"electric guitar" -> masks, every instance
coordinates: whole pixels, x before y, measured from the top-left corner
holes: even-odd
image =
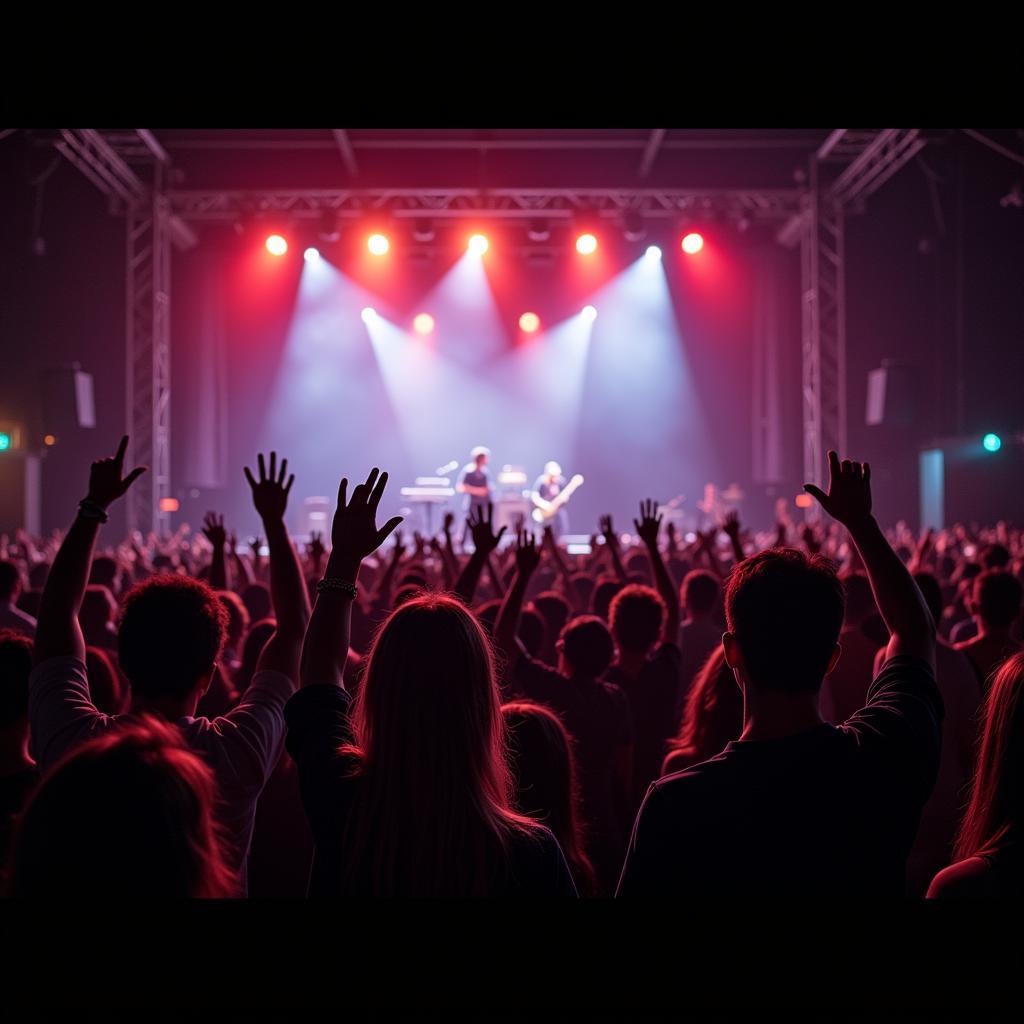
[[[535,506],[532,512],[532,517],[535,522],[543,524],[551,520],[569,500],[574,492],[585,482],[582,475],[576,474],[562,491],[546,503],[546,508],[536,504],[537,499],[533,498]]]

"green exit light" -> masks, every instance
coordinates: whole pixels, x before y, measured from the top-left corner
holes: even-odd
[[[7,451],[11,446],[11,438],[9,434],[4,432],[0,432],[0,451]]]
[[[983,446],[985,450],[991,453],[999,451],[1002,445],[1001,437],[994,433],[987,433],[983,439]]]

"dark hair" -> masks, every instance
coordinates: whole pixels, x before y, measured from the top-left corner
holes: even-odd
[[[742,694],[731,669],[726,662],[724,648],[720,643],[709,656],[695,678],[688,695],[679,734],[670,744],[670,751],[664,767],[670,771],[676,771],[704,761],[720,753],[729,742],[738,738],[743,728],[743,703]],[[680,767],[670,767],[669,760],[676,760]]]
[[[816,690],[820,687],[837,642],[843,621],[845,599],[842,585],[831,562],[819,555],[810,557],[794,549],[770,549],[747,558],[734,568],[726,589],[726,612],[728,628],[736,637],[750,681],[756,686],[791,691]]]
[[[572,619],[561,631],[560,638],[565,659],[573,670],[594,678],[602,676],[612,662],[614,655],[614,644],[608,627],[601,618],[591,615],[582,615]]]
[[[956,844],[955,855],[957,860],[992,852],[1007,842],[1019,843],[1024,820],[1024,652],[1018,652],[1006,660],[995,675],[984,703],[984,717],[975,773],[968,805]]]
[[[215,785],[212,771],[199,757],[184,747],[177,727],[145,715],[136,723],[126,723],[81,745],[54,766],[42,781],[25,809],[14,840],[12,886],[15,897],[87,899],[139,899],[224,897],[236,894],[237,887],[214,821]]]
[[[117,584],[120,573],[120,567],[116,559],[108,555],[99,555],[93,558],[88,583],[106,586],[112,593],[116,593],[118,589]]]
[[[1003,544],[993,543],[985,546],[979,553],[978,557],[982,566],[987,569],[1005,569],[1011,562],[1011,552]]]
[[[591,605],[591,612],[607,622],[611,602],[624,585],[617,577],[603,576],[598,579],[592,596]]]
[[[79,620],[87,642],[99,645],[99,638],[112,641],[114,635],[112,627],[117,614],[117,603],[112,593],[104,584],[90,584],[86,587],[79,615]]]
[[[474,615],[459,600],[440,593],[426,593],[394,609],[375,637],[352,715],[354,745],[342,751],[355,758],[361,780],[348,817],[344,839],[341,890],[362,895],[415,896],[479,896],[491,894],[496,879],[508,870],[508,845],[514,834],[537,836],[537,825],[513,810],[504,727],[490,641]]]
[[[557,715],[548,709],[534,703],[517,702],[504,705],[502,711],[508,731],[513,779],[516,784],[516,805],[520,812],[542,822],[553,832],[561,847],[581,895],[593,895],[596,891],[596,875],[585,850],[580,812],[576,765],[570,737]]]
[[[89,690],[92,701],[98,710],[107,715],[116,715],[124,713],[128,709],[129,694],[112,660],[104,649],[94,646],[88,646],[86,650],[86,665]]]
[[[235,673],[233,680],[234,686],[239,695],[243,694],[248,687],[255,672],[259,657],[264,647],[276,629],[276,621],[272,618],[266,618],[251,624],[242,647],[239,669]]]
[[[687,614],[710,614],[714,609],[720,594],[720,583],[718,578],[708,570],[696,569],[687,573],[683,580],[681,591],[681,599]]]
[[[232,591],[222,590],[217,592],[217,598],[224,607],[228,615],[226,643],[235,651],[248,628],[250,620],[248,612],[244,603],[240,596]]]
[[[529,655],[534,658],[538,658],[543,648],[546,636],[546,624],[544,618],[538,612],[531,608],[525,608],[521,611],[518,627],[518,637]]]
[[[249,615],[250,622],[254,622],[274,615],[270,591],[268,586],[261,582],[254,582],[246,586],[241,592],[241,596]]]
[[[557,635],[568,619],[570,612],[570,606],[561,595],[553,591],[544,591],[536,596],[531,603],[534,609],[542,615],[550,635]]]
[[[973,597],[977,612],[986,624],[995,627],[1005,627],[1011,625],[1020,613],[1022,594],[1021,583],[1010,573],[997,569],[988,569],[977,576],[974,582]]]
[[[926,602],[937,628],[942,622],[944,603],[941,586],[936,578],[931,572],[920,571],[913,574],[914,579]]]
[[[396,608],[410,600],[420,596],[424,589],[421,585],[414,583],[406,583],[397,589],[392,600],[392,608]]]
[[[229,617],[215,591],[201,581],[178,575],[160,575],[152,577],[134,587],[125,598],[119,627],[118,644],[120,664],[137,695],[148,697],[185,697],[201,677],[211,672],[223,646]]]
[[[615,640],[620,649],[631,652],[647,652],[661,636],[667,612],[664,601],[657,591],[648,586],[631,583],[618,592],[612,601],[609,610],[609,624]]]
[[[596,580],[591,576],[583,572],[576,572],[571,575],[569,582],[581,607],[589,606],[596,584]]]
[[[9,601],[17,591],[21,583],[21,573],[17,564],[10,560],[2,559],[0,563],[0,599]]]
[[[28,708],[28,682],[32,667],[33,641],[27,637],[13,630],[4,629],[0,631],[0,728],[15,724],[27,716]]]
[[[876,606],[869,579],[865,573],[851,570],[843,573],[840,577],[843,587],[845,599],[845,621],[854,626],[859,625],[869,616],[877,612]]]

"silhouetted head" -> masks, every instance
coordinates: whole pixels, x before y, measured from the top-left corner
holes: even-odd
[[[133,588],[125,598],[118,633],[119,660],[137,698],[183,700],[193,693],[198,697],[207,687],[226,635],[228,616],[215,591],[200,581],[183,576],[162,575],[152,577]]]
[[[103,713],[109,715],[118,715],[128,710],[130,695],[110,657],[104,649],[94,646],[88,646],[86,652],[86,664],[90,695],[95,706]]]
[[[610,576],[604,576],[598,579],[592,596],[591,609],[594,614],[606,621],[608,621],[610,605],[616,594],[625,586],[618,578]]]
[[[108,634],[113,635],[112,626],[117,614],[117,603],[112,593],[105,585],[89,584],[86,589],[79,615],[79,620],[87,640],[97,644]]]
[[[1005,628],[1010,626],[1020,613],[1022,597],[1022,588],[1020,582],[1010,573],[995,568],[983,572],[974,579],[971,606],[972,614],[978,615],[986,626],[993,628]]]
[[[12,630],[0,630],[0,729],[27,723],[28,699],[28,682],[32,667],[33,641],[27,637]]]
[[[986,569],[1006,569],[1012,559],[1011,553],[1007,547],[998,543],[993,543],[985,546],[978,554],[978,558],[982,566]]]
[[[489,461],[490,451],[486,446],[477,446],[471,451],[470,456],[478,469],[480,469]]]
[[[503,705],[502,711],[508,732],[516,805],[520,812],[542,822],[555,834],[581,890],[586,893],[594,889],[594,871],[585,853],[578,809],[577,774],[571,739],[557,715],[545,707],[527,701]]]
[[[621,651],[629,653],[645,653],[651,649],[661,636],[666,618],[666,605],[658,592],[648,586],[632,584],[621,589],[611,603],[609,611],[609,625],[616,644]]]
[[[530,604],[545,620],[547,635],[553,637],[559,635],[569,616],[570,608],[568,604],[561,595],[553,591],[546,591],[537,595]]]
[[[686,612],[691,618],[710,616],[715,610],[720,594],[720,583],[718,578],[709,571],[699,569],[688,572],[684,578],[681,590],[681,600]]]
[[[12,884],[14,896],[77,900],[116,899],[133,900],[223,897],[236,894],[236,882],[228,866],[214,820],[216,791],[212,771],[200,758],[184,747],[176,727],[144,715],[137,723],[127,723],[79,746],[45,776],[26,808],[14,841]]]
[[[524,608],[521,613],[518,628],[518,637],[529,655],[534,658],[539,658],[546,639],[546,625],[542,616],[536,611],[531,608]]]
[[[852,627],[861,626],[868,617],[876,613],[877,609],[869,580],[865,573],[856,571],[847,571],[840,577],[843,587],[845,599],[845,607],[844,620],[845,624]]]
[[[21,589],[21,574],[18,565],[10,560],[2,559],[0,563],[0,602],[6,604],[15,602]]]
[[[563,663],[562,670],[568,674],[599,678],[606,672],[614,657],[614,644],[608,627],[602,619],[591,614],[574,617],[563,629],[557,646]]]
[[[844,590],[831,562],[818,555],[810,557],[795,549],[775,549],[763,551],[736,565],[726,588],[726,613],[728,630],[724,638],[727,660],[743,681],[759,689],[790,691],[817,691],[839,656],[838,640],[844,616]]]
[[[913,577],[926,602],[934,622],[938,626],[942,621],[944,606],[941,586],[936,578],[932,573],[922,571],[915,573]]]
[[[107,555],[98,555],[93,560],[90,571],[89,583],[105,586],[113,595],[119,593],[121,573],[119,564],[115,558]]]
[[[250,624],[249,614],[241,597],[232,591],[222,590],[217,592],[217,598],[223,606],[228,616],[228,624],[225,645],[236,653]]]
[[[246,586],[242,591],[241,596],[249,616],[250,622],[255,622],[273,615],[272,602],[269,587],[261,582],[255,582]]]
[[[241,695],[246,690],[255,672],[259,657],[264,647],[276,629],[276,621],[272,618],[266,618],[254,623],[250,626],[245,638],[241,653],[241,662],[233,681],[236,688]]]

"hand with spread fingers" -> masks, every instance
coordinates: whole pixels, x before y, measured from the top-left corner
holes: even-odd
[[[350,499],[347,494],[348,478],[342,479],[338,494],[338,503],[332,525],[332,545],[331,562],[337,566],[351,571],[357,568],[359,563],[378,548],[403,520],[401,516],[394,517],[378,528],[376,524],[376,513],[388,481],[388,473],[374,468],[364,482],[354,487]]]
[[[294,474],[286,478],[288,459],[282,459],[278,470],[276,452],[270,452],[268,475],[263,454],[258,453],[258,466],[259,478],[255,480],[248,466],[244,467],[245,476],[251,487],[254,505],[263,522],[283,520],[289,494],[294,481]]]
[[[648,547],[656,546],[662,518],[658,513],[658,503],[650,498],[640,502],[640,520],[633,519],[634,526],[638,536]]]
[[[478,506],[472,510],[467,520],[468,525],[476,551],[481,554],[486,555],[495,550],[507,528],[503,526],[495,535],[493,531],[493,506],[490,502],[485,506]]]

